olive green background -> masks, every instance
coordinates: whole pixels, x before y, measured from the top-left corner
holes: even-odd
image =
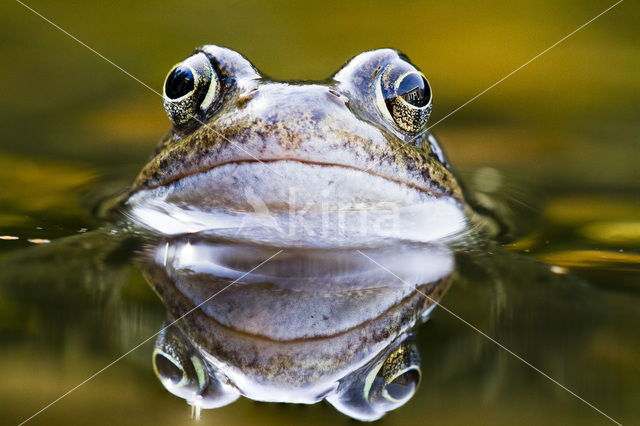
[[[202,43],[220,44],[244,53],[263,73],[278,79],[326,79],[353,55],[368,49],[390,46],[404,51],[428,76],[434,92],[434,108],[431,122],[435,122],[601,12],[614,1],[568,1],[459,1],[437,2],[332,1],[314,2],[255,1],[175,2],[28,2],[33,8],[159,92],[168,69]],[[454,164],[472,163],[511,166],[525,173],[552,170],[568,179],[618,185],[639,177],[631,155],[637,153],[640,99],[639,6],[626,0],[434,128]],[[0,71],[3,93],[0,105],[3,134],[0,145],[3,152],[105,167],[143,160],[168,126],[159,97],[17,3],[9,1],[3,8],[0,51],[5,65]]]

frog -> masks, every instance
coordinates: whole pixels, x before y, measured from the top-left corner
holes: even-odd
[[[198,408],[213,408],[229,404],[241,396],[261,401],[309,403],[325,400],[344,413],[359,420],[374,420],[408,402],[423,378],[413,334],[417,325],[428,318],[435,305],[458,317],[439,302],[451,282],[463,284],[457,300],[462,306],[470,300],[484,312],[492,312],[482,336],[532,336],[531,315],[512,316],[512,312],[544,312],[540,328],[550,344],[529,346],[528,357],[549,359],[548,347],[574,348],[576,354],[592,342],[592,334],[611,313],[601,297],[560,267],[537,263],[490,241],[472,241],[454,254],[462,260],[455,268],[449,246],[437,240],[483,221],[479,212],[457,179],[426,124],[430,113],[431,90],[422,74],[399,52],[387,48],[358,55],[326,82],[280,82],[267,80],[244,57],[228,49],[207,45],[171,70],[164,87],[165,107],[174,125],[133,185],[106,209],[170,237],[151,242],[116,224],[2,256],[1,298],[13,306],[6,323],[28,337],[35,332],[34,321],[24,321],[24,312],[42,312],[33,318],[44,337],[74,338],[95,353],[96,344],[125,356],[133,351],[126,338],[109,339],[123,330],[139,330],[140,309],[147,300],[129,280],[130,263],[135,261],[162,303],[162,313],[169,319],[158,335],[152,358],[153,368],[165,388]],[[434,396],[452,393],[436,385],[444,380],[458,382],[462,374],[477,377],[478,365],[492,365],[487,383],[492,396],[505,376],[504,361],[493,339],[465,338],[446,329],[421,339],[421,350],[434,351],[426,363]],[[327,201],[328,215],[365,211],[374,213],[395,208],[404,220],[400,229],[381,226],[372,231],[375,238],[399,237],[411,241],[382,250],[372,247],[355,250],[296,247],[274,265],[274,243],[324,245],[326,235],[314,238]],[[278,235],[286,221],[301,214],[307,225],[284,236]],[[329,243],[371,241],[348,228]],[[228,237],[237,237],[270,243],[261,247],[229,245]],[[340,305],[340,299],[347,302],[334,318],[321,312]],[[199,241],[212,230],[224,244]],[[419,213],[442,213],[429,223]],[[292,197],[281,189],[303,188]],[[492,349],[479,351],[479,340]],[[363,261],[375,272],[362,271]],[[436,226],[426,234],[423,225]],[[487,353],[496,355],[487,363]]]
[[[278,81],[265,76],[241,54],[225,47],[205,45],[170,69],[163,87],[163,105],[173,125],[128,190],[117,199],[113,210],[162,237],[159,243],[143,249],[137,263],[145,278],[167,309],[167,324],[159,334],[152,357],[154,370],[165,388],[198,409],[225,406],[241,396],[258,401],[313,404],[324,399],[351,418],[373,421],[406,403],[413,396],[421,378],[419,356],[412,339],[414,327],[426,319],[448,287],[453,269],[453,253],[442,241],[483,223],[427,124],[432,108],[432,91],[425,74],[402,53],[393,49],[374,49],[355,56],[325,81]],[[398,281],[381,272],[378,262],[391,266]]]
[[[401,52],[390,48],[367,51],[355,56],[327,80],[285,82],[269,79],[237,51],[214,45],[204,45],[170,69],[163,87],[163,101],[166,112],[173,125],[133,183],[110,207],[109,212],[118,211],[137,224],[162,234],[175,235],[192,232],[208,232],[223,237],[256,241],[284,246],[329,245],[359,245],[391,240],[431,241],[462,233],[471,228],[496,227],[474,208],[427,124],[432,108],[432,91],[426,75]]]
[[[345,415],[361,421],[374,421],[405,404],[414,396],[422,377],[420,355],[415,343],[415,327],[425,321],[449,288],[455,265],[452,251],[445,244],[427,243],[376,247],[358,251],[346,248],[328,250],[315,248],[288,250],[273,258],[273,247],[215,240],[201,233],[160,239],[143,251],[138,264],[146,280],[166,306],[168,320],[157,337],[152,356],[153,369],[163,386],[197,410],[218,408],[232,403],[241,396],[263,402],[314,404],[324,399]],[[399,279],[385,273],[370,258],[390,269]]]

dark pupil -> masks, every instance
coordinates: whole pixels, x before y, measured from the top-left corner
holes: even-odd
[[[406,75],[400,83],[397,90],[398,95],[411,105],[418,107],[423,107],[427,104],[431,96],[429,86],[425,79],[419,73],[411,73]]]
[[[187,66],[180,65],[173,70],[167,78],[165,86],[165,92],[168,97],[172,99],[177,99],[192,91],[194,87],[195,78],[192,72]]]
[[[164,356],[160,354],[156,354],[155,358],[155,362],[158,373],[159,372],[163,379],[171,381],[174,385],[178,383],[182,380],[183,374],[180,368]]]
[[[401,400],[411,395],[414,391],[419,379],[420,373],[416,370],[412,369],[402,374],[396,378],[386,386],[386,390],[391,397],[397,400]]]

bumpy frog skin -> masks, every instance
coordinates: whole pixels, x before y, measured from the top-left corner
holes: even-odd
[[[193,55],[172,69],[166,80],[164,91],[165,108],[174,126],[121,201],[120,208],[136,222],[166,234],[207,231],[223,236],[289,245],[323,244],[358,243],[391,238],[427,241],[456,233],[467,228],[474,213],[465,202],[461,189],[435,139],[425,128],[431,108],[431,90],[425,77],[403,54],[391,49],[374,50],[357,55],[326,82],[294,83],[268,81],[241,55],[229,49],[209,45],[198,49]]]

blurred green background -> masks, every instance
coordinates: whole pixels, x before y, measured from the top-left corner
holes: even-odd
[[[159,92],[168,69],[201,44],[220,44],[241,52],[264,73],[277,79],[326,79],[351,57],[367,49],[392,46],[405,52],[427,75],[434,91],[433,124],[613,4],[614,0],[434,1],[172,1],[104,2],[27,0],[29,6]],[[637,250],[639,237],[640,145],[640,3],[627,0],[433,128],[453,165],[464,171],[491,166],[518,185],[513,193],[539,191],[557,198],[546,210],[564,227],[577,226],[576,235],[591,221],[623,221],[630,231],[607,242],[601,232],[588,242],[572,240],[552,229],[554,249]],[[110,175],[130,181],[170,125],[162,107],[161,98],[18,3],[10,0],[3,3],[0,20],[1,92],[0,103],[0,235],[20,235],[20,241],[0,241],[1,252],[28,245],[27,237],[56,238],[93,225],[91,219],[77,203],[80,189],[90,188],[95,177]],[[476,364],[471,374],[437,376],[423,385],[423,395],[382,422],[434,418],[439,424],[539,422],[602,424],[603,418],[531,372],[511,381]],[[11,419],[23,419],[123,352],[112,348],[102,353],[98,343],[91,350],[77,335],[88,330],[66,331],[63,348],[44,337],[40,324],[50,318],[32,310],[19,326],[3,320],[2,338],[24,328],[26,345],[2,346],[2,406]],[[188,423],[186,404],[164,391],[150,371],[150,347],[146,347],[33,423]],[[601,377],[606,387],[593,392],[609,407],[631,420],[631,402],[637,394],[637,325],[616,316],[616,333],[596,333],[588,346],[590,361],[602,359],[616,367]],[[312,407],[266,405],[243,401],[205,416],[207,422],[228,423],[297,421],[303,416],[321,423],[347,423],[349,419],[321,405]],[[154,296],[136,272],[129,272],[139,303],[128,311],[117,309],[109,314],[122,321],[107,337],[126,349],[155,330],[163,319]],[[630,254],[631,271],[592,270],[585,274],[601,284],[637,289],[637,258]],[[435,341],[446,338],[454,353],[463,332],[466,340],[478,338],[451,318],[438,316],[429,325]],[[605,301],[626,311],[637,298],[614,292]],[[0,318],[20,318],[19,309],[0,301]],[[545,248],[545,236],[537,236],[518,250]],[[499,399],[509,392],[492,390],[498,383],[519,389],[506,402]],[[525,368],[514,361],[508,373]]]
[[[296,2],[276,1],[125,2],[33,1],[30,6],[156,90],[161,90],[164,77],[172,65],[190,54],[195,46],[208,43],[224,45],[243,53],[264,73],[278,79],[325,79],[353,55],[368,49],[390,46],[404,51],[427,74],[434,91],[434,107],[431,122],[435,122],[607,8],[613,1],[419,1],[348,1]],[[599,185],[628,185],[640,178],[637,165],[640,119],[640,58],[639,3],[626,0],[434,128],[454,164],[495,165],[537,178],[553,170],[555,178]],[[141,164],[169,125],[159,97],[20,5],[10,1],[3,8],[0,51],[5,63],[0,72],[3,83],[0,152],[109,169],[127,163]]]

